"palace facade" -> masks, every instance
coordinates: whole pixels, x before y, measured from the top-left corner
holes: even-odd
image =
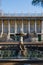
[[[0,38],[4,36],[2,35],[6,35],[7,39],[11,38],[15,40],[18,40],[16,39],[15,38],[14,34],[16,33],[20,33],[21,28],[23,32],[26,33],[34,33],[34,32],[38,34],[36,35],[40,34],[41,41],[43,41],[43,15],[40,15],[36,14],[38,15],[32,14],[34,15],[24,14],[22,15],[18,14],[20,15],[14,14],[16,15],[12,14],[14,15],[6,14],[2,14],[4,15],[0,15]],[[16,38],[17,38],[17,37],[16,36]],[[18,36],[18,38],[19,38],[19,37]]]

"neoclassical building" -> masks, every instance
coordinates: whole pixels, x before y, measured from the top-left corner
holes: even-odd
[[[14,38],[15,41],[15,37],[14,34],[16,33],[20,33],[21,28],[23,29],[21,30],[25,33],[32,33],[36,32],[38,36],[40,33],[41,42],[43,39],[43,15],[41,14],[30,14],[32,15],[28,14],[0,14],[0,38],[4,36],[2,35],[6,35],[7,39],[12,38]],[[17,38],[17,37],[16,36],[16,38]],[[18,36],[18,38],[19,38],[19,37]]]

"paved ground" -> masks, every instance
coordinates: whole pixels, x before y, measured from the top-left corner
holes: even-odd
[[[43,65],[43,64],[29,64],[17,63],[10,63],[6,62],[8,63],[0,63],[0,65]]]

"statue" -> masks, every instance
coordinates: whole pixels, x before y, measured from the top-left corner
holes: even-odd
[[[25,32],[21,31],[23,30],[21,28],[20,33],[16,33],[16,35],[20,36],[19,46],[20,48],[20,52],[22,56],[25,56],[27,50],[24,45],[23,42],[23,36],[28,35],[23,33]]]

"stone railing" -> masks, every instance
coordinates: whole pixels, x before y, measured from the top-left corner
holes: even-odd
[[[38,17],[43,16],[43,13],[0,13],[0,16],[28,16],[30,17],[35,16],[33,17],[37,16]]]

